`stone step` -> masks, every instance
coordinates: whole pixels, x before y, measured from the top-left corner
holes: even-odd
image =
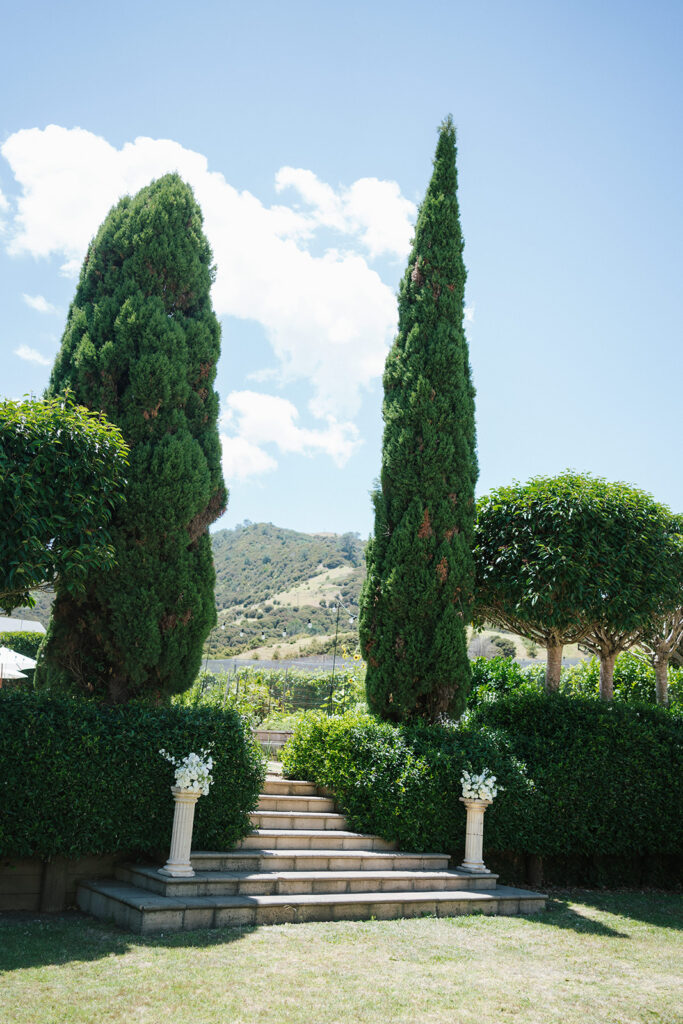
[[[447,870],[450,857],[444,854],[385,851],[322,849],[247,849],[231,851],[193,851],[191,859],[195,871],[297,872],[302,871],[364,871],[379,870],[383,871],[404,870],[409,871],[432,870]]]
[[[291,796],[315,796],[320,794],[318,788],[315,784],[303,781],[289,780],[270,776],[266,778],[264,785],[264,793]]]
[[[316,849],[339,850],[395,850],[396,844],[373,835],[365,835],[347,831],[332,829],[305,829],[259,828],[237,844],[237,849],[256,849],[260,848],[277,849]]]
[[[295,812],[279,810],[258,810],[250,815],[251,821],[256,829],[316,830],[347,830],[347,821],[341,814],[326,812]]]
[[[399,892],[323,893],[308,895],[246,895],[178,898],[154,894],[121,881],[83,882],[77,891],[80,910],[139,933],[316,921],[357,920],[403,918],[425,915],[450,916],[475,912],[494,914],[534,913],[544,908],[546,896],[519,889],[500,887],[486,891],[473,890],[425,892],[405,891]]]
[[[361,871],[269,871],[265,872],[233,871],[197,871],[193,878],[171,878],[154,867],[124,865],[116,869],[117,880],[157,894],[181,899],[187,896],[250,895],[288,895],[329,893],[419,891],[487,890],[495,888],[497,876],[489,873],[478,874],[456,870],[438,871],[375,870]]]
[[[326,812],[334,813],[335,809],[334,799],[327,797],[274,795],[264,793],[259,796],[258,811],[291,811],[304,813],[309,812],[321,813]]]

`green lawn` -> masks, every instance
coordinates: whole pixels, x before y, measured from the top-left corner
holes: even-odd
[[[548,912],[528,919],[474,917],[289,925],[239,930],[136,937],[74,913],[57,917],[7,914],[0,921],[0,1020],[5,1024],[160,1024],[323,1024],[330,1022],[418,1022],[422,1024],[555,1024],[642,1024],[679,1024],[683,1019],[683,898],[669,894],[580,892],[552,898]]]

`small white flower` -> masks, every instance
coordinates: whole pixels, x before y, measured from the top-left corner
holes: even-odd
[[[488,769],[484,769],[478,776],[465,770],[464,770],[461,777],[462,794],[465,799],[479,800],[491,802],[503,788],[496,785],[497,777],[489,773]]]
[[[192,752],[181,760],[175,758],[162,749],[158,753],[175,766],[175,782],[176,788],[208,796],[210,784],[214,781],[210,773],[214,763],[210,755],[211,746],[198,753]]]

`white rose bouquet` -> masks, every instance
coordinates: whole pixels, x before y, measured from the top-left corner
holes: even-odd
[[[176,767],[175,784],[177,788],[201,794],[207,796],[213,779],[210,773],[214,763],[210,754],[212,747],[201,750],[200,754],[191,753],[182,759],[177,759],[163,749],[159,750],[159,754]]]
[[[496,785],[496,776],[492,775],[488,769],[484,769],[479,775],[464,770],[461,778],[462,792],[463,798],[491,802],[503,788]]]

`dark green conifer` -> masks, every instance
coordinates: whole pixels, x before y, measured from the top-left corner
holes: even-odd
[[[464,707],[470,680],[466,634],[473,589],[474,490],[478,474],[474,414],[474,396],[464,324],[465,272],[457,195],[455,130],[450,116],[440,127],[432,178],[419,213],[411,257],[399,290],[399,328],[384,371],[384,431],[380,487],[374,492],[375,528],[367,553],[367,578],[361,597],[360,631],[362,650],[367,662],[367,694],[372,711],[396,722],[421,717],[431,721],[459,715]]]
[[[62,685],[96,693],[115,703],[149,692],[159,697],[186,689],[200,668],[202,643],[215,622],[214,573],[208,527],[225,509],[227,494],[222,478],[220,442],[217,428],[218,400],[213,384],[220,347],[220,327],[211,306],[212,254],[202,229],[202,215],[190,188],[174,173],[155,181],[132,198],[125,197],[110,211],[87,253],[48,390],[52,396],[69,388],[78,403],[104,412],[120,429],[131,450],[125,502],[111,523],[116,567],[106,574],[91,574],[80,600],[58,587],[40,678],[49,685]]]

